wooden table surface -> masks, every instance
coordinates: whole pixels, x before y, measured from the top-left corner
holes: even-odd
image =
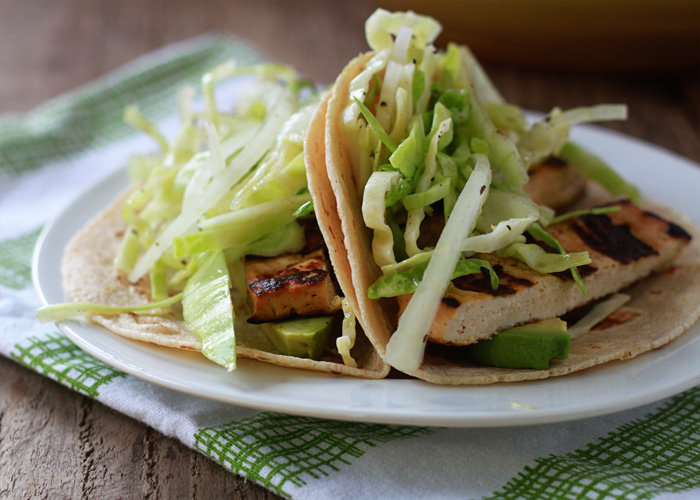
[[[354,1],[180,0],[100,0],[0,0],[0,112],[26,112],[41,102],[91,80],[143,54],[170,43],[210,31],[235,34],[250,41],[272,57],[323,83],[331,82],[347,60],[365,49],[363,22],[375,7],[371,2]],[[263,489],[238,477],[172,439],[30,371],[5,358],[0,358],[0,498],[279,498]],[[599,75],[546,72],[484,64],[507,99],[529,109],[546,111],[556,105],[564,108],[603,102],[626,102],[630,108],[630,120],[607,126],[653,143],[700,162],[700,81],[697,68],[678,74]]]

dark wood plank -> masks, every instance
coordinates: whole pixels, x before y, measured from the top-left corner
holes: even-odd
[[[280,497],[253,483],[231,473],[207,458],[141,423],[116,412],[95,401],[74,392],[8,359],[0,357],[0,461],[3,472],[0,476],[0,498],[130,498],[185,498],[206,500],[222,497],[272,500]]]
[[[0,497],[7,498],[19,495],[26,497],[45,498],[69,496],[80,496],[80,477],[73,473],[65,474],[64,471],[80,471],[82,458],[79,420],[83,409],[79,401],[64,404],[62,391],[57,390],[54,383],[27,370],[4,358],[0,358],[0,459],[3,472],[0,476]]]

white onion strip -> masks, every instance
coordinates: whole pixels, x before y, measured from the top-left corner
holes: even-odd
[[[628,295],[620,293],[616,293],[606,300],[597,304],[583,317],[576,323],[567,329],[572,340],[590,331],[595,326],[606,318],[607,316],[616,311],[632,298]]]

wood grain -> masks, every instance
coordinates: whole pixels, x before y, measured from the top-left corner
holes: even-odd
[[[348,60],[365,49],[363,21],[375,8],[370,1],[205,0],[140,0],[136,2],[113,0],[0,0],[0,112],[24,112],[52,97],[79,86],[143,54],[173,42],[213,30],[247,39],[275,60],[292,65],[317,82],[330,83]],[[174,440],[1,357],[0,364],[0,498],[239,498],[270,499],[279,497],[232,474]],[[546,111],[555,106],[568,107],[604,102],[627,102],[630,108],[630,121],[606,126],[656,144],[700,162],[700,79],[697,71],[685,74],[609,76],[517,70],[485,63],[494,81],[508,99],[528,109]]]

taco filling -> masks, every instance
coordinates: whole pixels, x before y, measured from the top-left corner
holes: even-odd
[[[600,159],[568,140],[569,129],[577,123],[625,119],[626,106],[610,104],[553,111],[534,122],[502,97],[467,47],[451,44],[441,51],[432,45],[442,28],[434,19],[410,13],[391,13],[378,9],[365,23],[370,52],[351,60],[328,92],[322,94],[283,65],[240,67],[228,62],[202,77],[203,111],[194,111],[192,88],[179,94],[180,131],[170,142],[135,108],[126,109],[125,120],[153,137],[162,150],[158,154],[134,157],[128,166],[134,185],[74,238],[64,254],[62,273],[66,292],[75,303],[49,306],[38,313],[44,321],[85,316],[122,336],[173,347],[197,350],[231,371],[239,355],[282,365],[369,378],[387,377],[390,365],[407,374],[440,384],[481,384],[561,375],[654,349],[677,337],[700,317],[700,254],[697,229],[687,218],[641,199],[639,192]],[[219,81],[238,75],[255,82],[233,112],[219,110],[214,89]]]
[[[65,251],[62,267],[64,286],[69,297],[78,303],[53,305],[38,312],[43,321],[85,316],[121,335],[168,346],[198,350],[213,361],[232,371],[239,355],[283,365],[370,378],[385,377],[389,369],[354,322],[355,317],[342,311],[347,297],[336,283],[327,255],[328,250],[314,215],[314,205],[307,183],[304,139],[322,96],[315,87],[297,77],[291,68],[269,64],[245,68],[227,62],[203,76],[204,111],[193,110],[194,89],[184,89],[179,97],[181,129],[171,142],[133,106],[125,110],[125,121],[153,137],[162,150],[157,154],[132,157],[128,168],[134,185],[76,236]],[[234,77],[253,80],[234,111],[220,111],[214,90],[217,82]]]
[[[692,240],[688,230],[642,206],[638,191],[598,158],[568,140],[569,129],[577,123],[626,119],[625,105],[605,105],[554,111],[532,123],[516,107],[505,101],[467,47],[449,44],[444,52],[432,46],[441,29],[436,20],[411,13],[390,13],[379,9],[367,21],[366,30],[370,51],[351,62],[335,83],[325,117],[326,170],[339,216],[332,229],[342,231],[353,271],[352,284],[358,298],[358,317],[381,355],[392,366],[408,374],[439,383],[479,383],[536,378],[565,373],[615,359],[633,356],[670,340],[661,331],[683,329],[657,320],[658,335],[645,331],[634,344],[623,326],[600,352],[584,347],[585,340],[600,341],[590,330],[629,299],[626,307],[637,308],[650,298],[634,288],[622,302],[617,292],[641,280],[665,290],[668,284],[660,275]],[[574,340],[566,328],[574,326],[558,318],[595,301],[601,303],[586,314]],[[699,285],[685,278],[666,294],[668,300],[688,301]],[[692,324],[700,310],[692,300],[679,323]],[[691,258],[687,276],[698,276],[697,252]],[[552,350],[543,362],[528,345]],[[590,188],[593,181],[605,191]]]

